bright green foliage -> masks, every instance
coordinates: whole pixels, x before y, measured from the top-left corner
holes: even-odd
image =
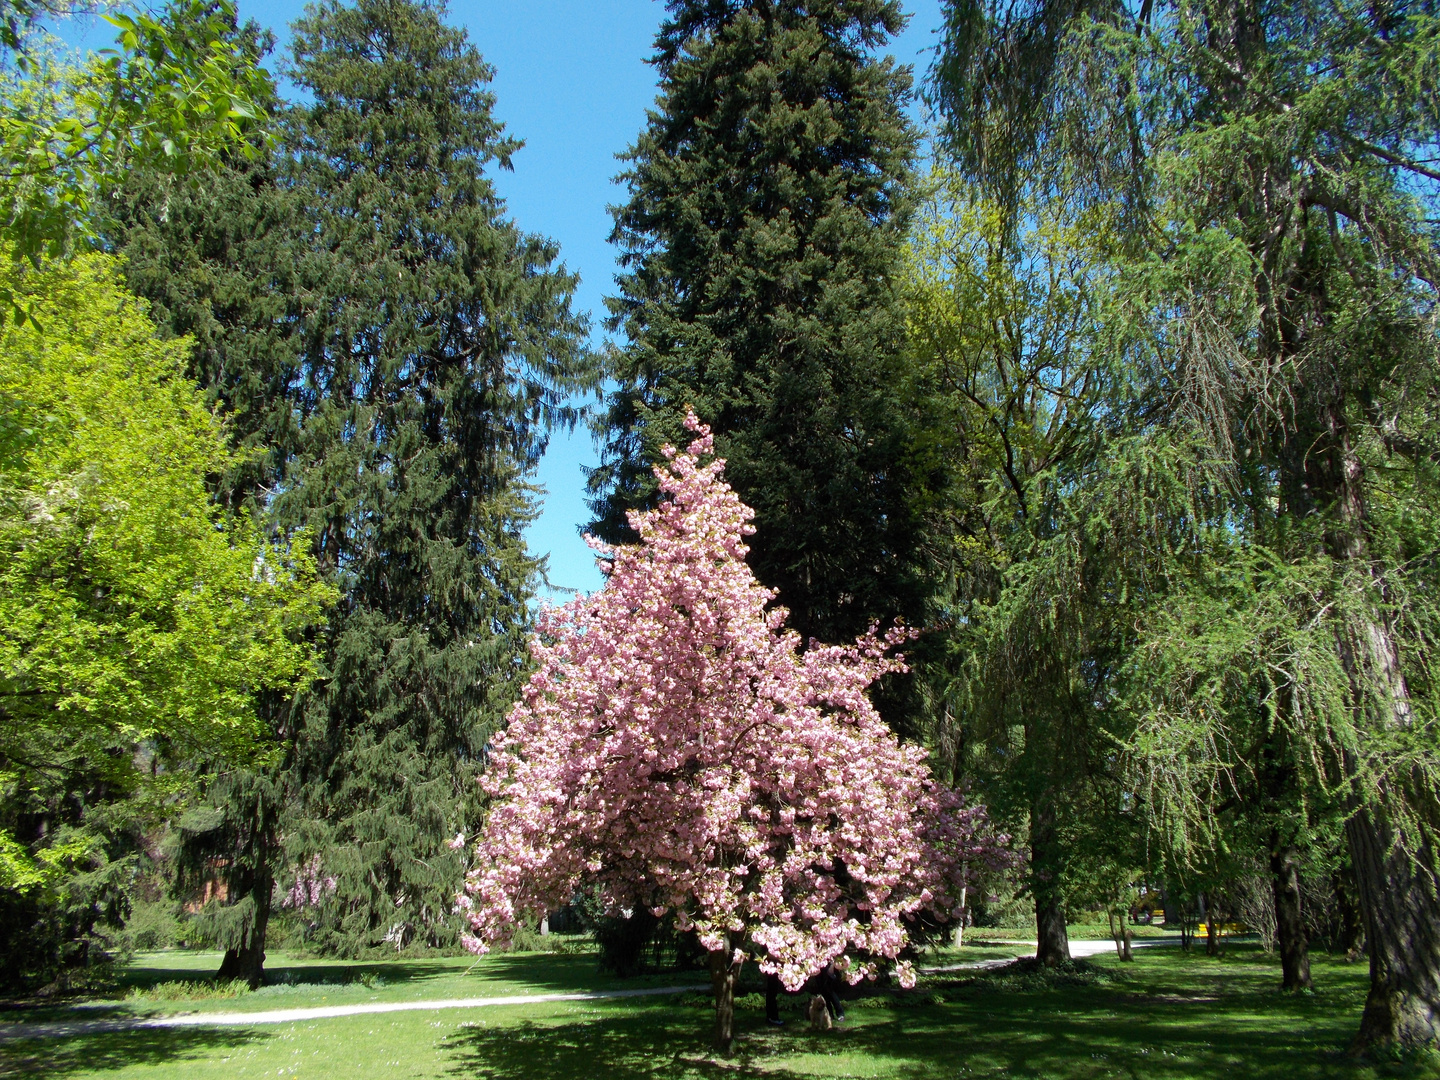
[[[609,324],[629,339],[611,358],[619,387],[599,428],[610,439],[601,467],[591,476],[599,536],[617,542],[628,534],[623,512],[653,499],[652,465],[664,443],[685,444],[681,424],[688,407],[715,430],[717,453],[727,460],[727,478],[756,513],[757,534],[748,560],[762,583],[777,590],[801,636],[842,641],[895,616],[922,617],[908,428],[901,391],[903,329],[893,284],[905,230],[915,137],[900,111],[911,86],[908,72],[871,54],[902,26],[901,6],[891,0],[808,3],[674,0],[656,42],[661,97],[627,159],[628,202],[617,210],[614,234],[625,267]]]
[[[1114,900],[1140,850],[1135,838],[1140,822],[1115,770],[1113,717],[1106,708],[1105,679],[1124,640],[1123,615],[1110,592],[1115,563],[1130,558],[1132,541],[1111,505],[1096,505],[1097,488],[1125,467],[1110,439],[1116,418],[1104,412],[1117,380],[1108,327],[1113,291],[1113,223],[1103,209],[1078,214],[1059,203],[1028,204],[1021,229],[1010,230],[1002,209],[955,173],[938,170],[917,222],[905,279],[913,397],[926,419],[927,451],[936,461],[928,473],[945,481],[933,486],[925,507],[933,561],[948,571],[942,601],[949,633],[921,668],[930,740],[954,776],[980,783],[988,805],[1029,844],[1029,890],[1035,902],[1042,944],[1063,955],[1066,905],[1077,901],[1102,906]]]
[[[0,341],[0,731],[0,826],[6,903],[24,906],[49,893],[62,905],[79,868],[99,869],[109,858],[106,834],[155,810],[147,805],[180,785],[175,777],[156,776],[165,761],[204,753],[251,760],[264,751],[253,703],[256,691],[287,690],[308,674],[310,653],[296,635],[319,618],[329,590],[314,581],[307,556],[267,544],[248,520],[229,520],[210,503],[205,479],[230,463],[220,427],[182,371],[186,342],[159,342],[141,304],[121,288],[114,260],[88,255],[65,267],[11,276],[10,287],[32,304],[37,320],[6,330]],[[43,973],[55,958],[41,956],[10,972],[18,981]]]
[[[15,67],[5,82],[5,108],[0,113],[0,238],[10,244],[15,258],[67,255],[75,243],[92,235],[93,219],[106,194],[130,168],[158,164],[174,175],[209,168],[223,152],[244,147],[243,134],[258,115],[256,101],[268,95],[268,77],[255,66],[255,56],[232,36],[235,12],[228,0],[175,0],[158,17],[146,14],[104,16],[118,31],[116,46],[75,69],[48,63],[32,43],[31,25],[40,15],[64,13],[29,1],[6,4],[0,27],[0,46],[9,52]]]
[[[279,152],[270,162],[239,162],[208,191],[166,201],[161,180],[139,176],[129,187],[125,244],[134,285],[154,300],[175,331],[196,333],[193,374],[233,415],[237,440],[265,449],[257,467],[232,473],[222,484],[236,504],[251,499],[280,532],[311,529],[316,559],[344,597],[320,641],[322,675],[308,692],[268,713],[292,749],[280,774],[218,777],[210,799],[224,814],[181,821],[196,863],[231,850],[232,893],[269,901],[268,865],[284,880],[314,855],[337,887],[303,917],[318,924],[314,944],[343,952],[452,942],[457,927],[450,914],[463,865],[444,842],[479,819],[477,775],[485,742],[505,714],[525,664],[529,609],[540,568],[520,537],[534,510],[525,478],[539,459],[550,423],[574,421],[566,399],[593,382],[593,365],[581,346],[585,323],[569,310],[575,279],[556,263],[555,246],[512,225],[485,172],[506,165],[518,145],[493,117],[489,69],[459,31],[444,25],[435,7],[401,0],[365,0],[354,6],[322,4],[295,25],[292,75],[310,101],[280,112]]]
[[[0,686],[6,729],[28,742],[48,730],[64,753],[87,752],[92,741],[164,739],[181,750],[241,750],[255,733],[251,695],[261,688],[291,686],[307,667],[307,650],[288,636],[315,619],[326,591],[293,576],[291,553],[267,546],[249,522],[223,520],[210,505],[204,479],[229,461],[219,426],[182,373],[186,342],[161,343],[139,304],[121,289],[113,260],[91,255],[69,270],[23,275],[18,286],[34,299],[46,330],[17,327],[0,339],[0,390],[5,428],[0,446],[0,539],[5,551],[0,590],[4,682]]]

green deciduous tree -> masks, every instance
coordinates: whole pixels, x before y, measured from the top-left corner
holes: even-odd
[[[96,234],[96,212],[104,212],[105,196],[132,167],[159,167],[172,176],[201,174],[215,165],[221,154],[246,150],[245,134],[260,117],[259,102],[270,94],[268,76],[256,66],[256,54],[233,32],[235,12],[228,0],[176,0],[156,15],[118,13],[104,16],[118,31],[115,47],[78,64],[55,63],[35,26],[39,18],[65,15],[68,3],[7,2],[0,16],[0,47],[10,62],[2,82],[6,106],[0,113],[0,234],[17,260],[64,256]],[[0,296],[0,302],[11,304],[14,293]]]
[[[762,583],[777,589],[803,639],[849,640],[877,619],[922,616],[924,591],[917,568],[908,427],[901,387],[902,324],[893,285],[908,216],[915,137],[901,110],[910,89],[909,72],[872,54],[903,25],[900,4],[886,0],[811,3],[674,0],[655,44],[661,94],[647,126],[626,156],[629,200],[617,210],[613,238],[625,267],[609,324],[629,339],[612,357],[618,387],[598,428],[608,439],[602,465],[591,477],[597,534],[611,541],[626,539],[625,511],[653,499],[652,467],[665,441],[679,445],[687,407],[712,426],[731,481],[756,514],[757,540],[748,559]]]
[[[953,171],[940,169],[917,219],[904,282],[909,337],[910,393],[923,420],[931,483],[923,506],[932,564],[947,569],[940,601],[945,617],[921,669],[930,739],[956,776],[981,784],[996,812],[1029,841],[1028,870],[1041,959],[1049,965],[1069,958],[1066,905],[1096,892],[1098,876],[1110,883],[1135,848],[1136,813],[1124,814],[1104,688],[1113,650],[1114,610],[1102,600],[1113,560],[1124,557],[1123,545],[1084,541],[1078,530],[1095,515],[1088,501],[1106,470],[1113,419],[1104,416],[1101,404],[1115,387],[1114,358],[1103,324],[1113,296],[1112,223],[1104,210],[1075,214],[1059,201],[1027,205],[1024,226],[1012,231],[1002,207]]]
[[[0,842],[4,847],[0,885],[22,956],[6,969],[20,983],[55,974],[63,959],[85,962],[85,939],[96,920],[124,913],[115,873],[98,874],[134,840],[134,823],[155,817],[158,798],[178,788],[162,766],[202,754],[253,760],[265,750],[252,701],[257,691],[288,691],[309,672],[310,651],[296,636],[318,619],[329,591],[315,582],[308,555],[268,543],[249,520],[225,517],[210,501],[205,480],[232,460],[219,425],[183,372],[186,341],[160,342],[141,302],[123,290],[114,259],[85,255],[69,267],[12,271],[9,286],[31,303],[39,321],[10,328],[0,340],[0,726]]]

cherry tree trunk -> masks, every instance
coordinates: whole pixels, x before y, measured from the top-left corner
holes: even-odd
[[[1271,862],[1277,933],[1277,944],[1282,964],[1282,989],[1290,992],[1312,989],[1307,935],[1302,913],[1298,865],[1295,849],[1290,845],[1272,841]]]
[[[734,993],[738,967],[732,962],[729,950],[715,950],[708,953],[715,1007],[714,1049],[718,1052],[725,1053],[729,1051],[734,1038]]]

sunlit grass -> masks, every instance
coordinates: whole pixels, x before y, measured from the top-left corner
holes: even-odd
[[[722,1062],[712,1059],[707,1044],[711,1016],[706,995],[363,1016],[250,1028],[147,1031],[15,1044],[0,1050],[0,1069],[38,1075],[197,1078],[241,1076],[543,1078],[640,1077],[673,1078],[736,1076],[925,1078],[1018,1077],[1094,1080],[1107,1077],[1214,1080],[1440,1078],[1440,1068],[1428,1057],[1380,1065],[1355,1062],[1345,1054],[1367,986],[1365,966],[1316,957],[1317,993],[1298,997],[1279,993],[1278,963],[1251,945],[1231,945],[1219,960],[1169,949],[1142,951],[1134,964],[1122,965],[1109,955],[1062,979],[1005,971],[980,977],[934,976],[910,993],[884,991],[849,1002],[847,1022],[832,1032],[811,1034],[800,1019],[800,1000],[789,1001],[784,1029],[765,1025],[760,994],[747,993],[739,1003],[735,1054]],[[516,956],[484,975],[522,993],[595,986],[594,958]],[[414,961],[434,973],[411,972],[411,991],[465,979],[449,961]]]

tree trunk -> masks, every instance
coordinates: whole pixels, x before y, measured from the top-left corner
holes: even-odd
[[[255,875],[250,894],[253,904],[253,915],[240,940],[226,950],[216,977],[217,982],[243,980],[253,990],[262,984],[264,978],[265,942],[273,883],[268,871]]]
[[[1292,846],[1278,842],[1278,837],[1272,836],[1271,866],[1277,931],[1276,936],[1282,964],[1282,989],[1288,991],[1308,990],[1312,988],[1307,935],[1303,919],[1296,852]]]
[[[1422,814],[1434,804],[1422,776],[1390,775],[1365,797],[1356,796],[1345,828],[1370,952],[1371,985],[1354,1046],[1357,1051],[1380,1047],[1428,1045],[1440,1040],[1440,898],[1436,895],[1437,868],[1434,850],[1426,840],[1397,831],[1389,804],[1410,806]],[[1409,693],[1395,637],[1377,609],[1348,619],[1337,631],[1337,647],[1350,682],[1350,702],[1358,737],[1374,729],[1400,731],[1413,725]],[[1333,498],[1337,522],[1326,538],[1333,558],[1378,592],[1384,593],[1371,559],[1365,508],[1363,466],[1355,452],[1342,401],[1334,401],[1325,414],[1330,453],[1314,457],[1322,473],[1314,478]],[[1354,777],[1360,767],[1353,754],[1346,754],[1345,768]]]
[[[1056,896],[1036,894],[1037,957],[1046,967],[1053,967],[1070,959],[1066,921],[1063,905]]]
[[[715,1005],[714,1049],[720,1053],[727,1053],[732,1045],[734,1033],[734,990],[739,967],[732,962],[729,950],[722,949],[709,952],[709,961]]]
[[[1341,867],[1332,874],[1332,890],[1335,904],[1340,914],[1339,938],[1335,945],[1337,951],[1342,953],[1346,962],[1353,963],[1363,955],[1365,941],[1363,919],[1356,896],[1354,873],[1347,867]]]
[[[1440,1042],[1440,898],[1436,891],[1437,860],[1428,840],[1396,825],[1391,804],[1405,805],[1422,814],[1433,805],[1433,792],[1427,791],[1423,775],[1392,777],[1368,800],[1356,798],[1346,832],[1370,957],[1371,985],[1354,1046],[1355,1051],[1395,1046],[1418,1047]],[[1407,686],[1400,670],[1398,651],[1388,627],[1374,618],[1341,646],[1351,678],[1357,714],[1378,707],[1385,710],[1378,723],[1404,728],[1412,722]],[[1353,775],[1359,768],[1352,758],[1346,765]]]
[[[1435,852],[1425,843],[1412,853],[1397,845],[1396,836],[1380,810],[1362,807],[1348,820],[1346,828],[1365,924],[1372,981],[1354,1047],[1359,1050],[1380,1046],[1423,1046],[1440,1040],[1440,901],[1434,887]]]
[[[1126,921],[1127,913],[1123,910],[1117,911],[1112,908],[1109,912],[1111,935],[1116,945],[1118,958],[1122,962],[1128,962],[1133,960],[1132,946],[1133,932]]]
[[[1217,955],[1219,951],[1218,940],[1213,915],[1204,892],[1200,892],[1197,897],[1198,905],[1198,925],[1204,925],[1206,937],[1206,956],[1213,957]]]
[[[1032,772],[1029,813],[1029,838],[1030,850],[1029,885],[1034,903],[1037,939],[1037,957],[1044,966],[1051,967],[1070,960],[1062,881],[1066,853],[1062,847],[1057,818],[1064,804],[1058,793],[1061,788],[1063,771],[1059,765],[1063,755],[1056,744],[1054,726],[1038,719],[1025,723],[1025,754],[1031,758]]]
[[[1060,851],[1055,827],[1053,802],[1043,797],[1032,807],[1030,829],[1031,853],[1031,888],[1035,905],[1037,937],[1037,957],[1044,966],[1051,967],[1070,959],[1067,928],[1062,894],[1059,884]]]

